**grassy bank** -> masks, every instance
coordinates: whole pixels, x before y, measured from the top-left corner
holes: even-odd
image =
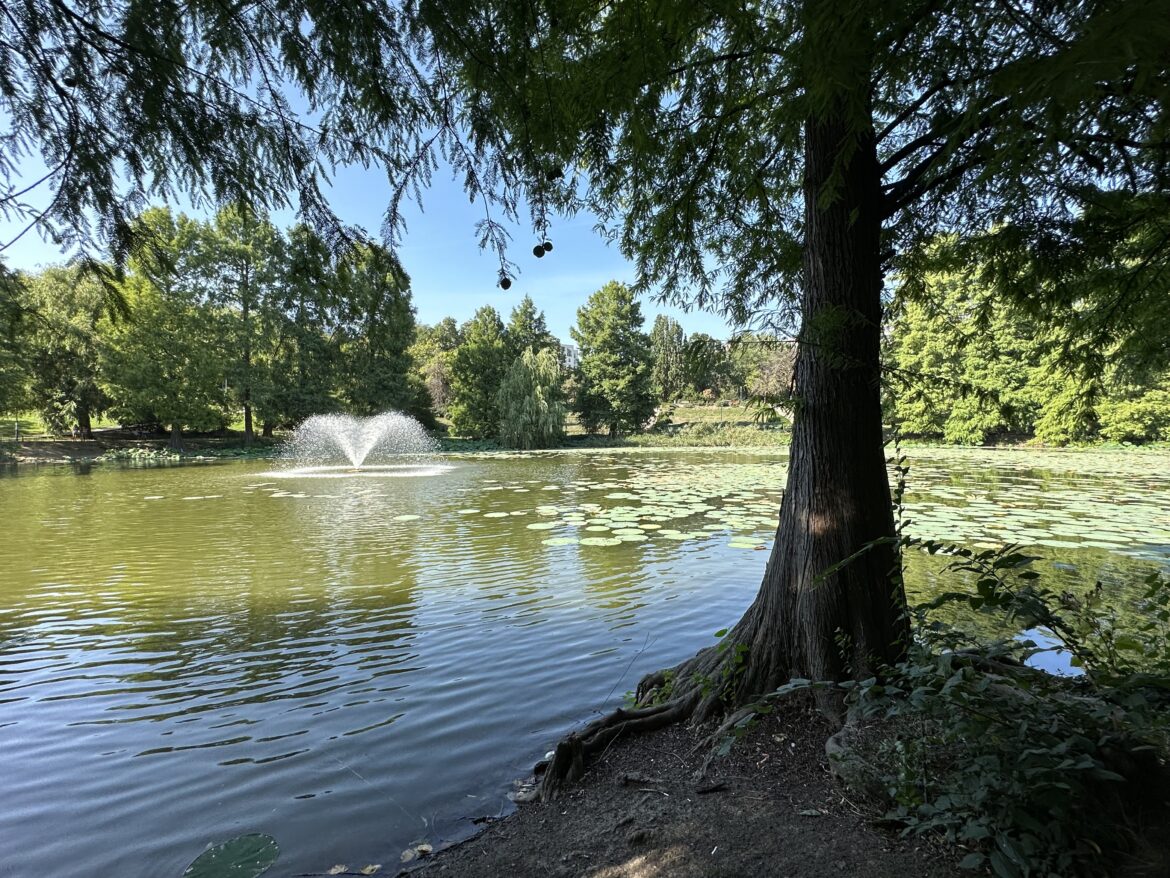
[[[284,437],[257,438],[251,447],[244,447],[240,424],[216,433],[184,435],[185,452],[182,456],[168,450],[166,434],[142,434],[121,430],[115,423],[95,423],[95,439],[83,441],[49,434],[41,420],[29,412],[0,422],[0,459],[38,462],[92,460],[179,459],[183,457],[264,457],[270,455]],[[786,449],[791,438],[787,426],[759,424],[754,410],[742,405],[698,405],[678,404],[673,411],[670,421],[652,432],[616,437],[588,433],[572,418],[566,426],[565,448],[663,447],[760,448]],[[441,452],[456,453],[507,450],[494,440],[474,440],[442,435],[438,437]],[[19,422],[21,442],[12,441]],[[440,429],[450,427],[443,419],[439,419]]]
[[[741,405],[717,405],[701,406],[680,404],[674,410],[669,423],[651,432],[613,437],[601,434],[588,434],[573,417],[566,423],[566,439],[561,447],[571,448],[656,447],[702,447],[723,448],[746,447],[787,448],[791,437],[787,425],[764,425],[756,422],[754,410]],[[493,440],[477,440],[445,436],[439,439],[442,452],[465,453],[479,451],[508,450]],[[448,429],[449,423],[439,418],[440,425]]]

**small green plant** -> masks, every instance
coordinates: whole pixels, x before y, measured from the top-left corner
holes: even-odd
[[[675,678],[674,669],[663,671],[662,679],[658,686],[649,693],[650,697],[640,703],[637,697],[637,693],[632,691],[625,694],[624,701],[628,707],[659,705],[669,701],[673,693]]]
[[[1103,604],[1100,587],[1082,598],[1045,592],[1029,558],[1012,547],[981,552],[924,542],[925,551],[953,553],[952,573],[974,576],[974,590],[948,592],[913,610],[915,637],[905,661],[872,680],[847,685],[852,715],[878,732],[844,758],[863,768],[865,789],[878,790],[886,803],[886,817],[903,825],[906,834],[936,833],[967,850],[960,866],[988,870],[1000,877],[1101,874],[1103,852],[1120,844],[1121,808],[1138,785],[1157,788],[1170,747],[1170,581],[1154,573],[1146,581],[1141,625],[1122,629],[1117,612]],[[935,612],[949,603],[996,615],[1016,629],[1041,631],[1055,642],[1043,646],[1022,636],[981,644],[959,628],[937,620]],[[1029,666],[1028,660],[1042,652],[1060,649],[1083,674],[1060,677]]]

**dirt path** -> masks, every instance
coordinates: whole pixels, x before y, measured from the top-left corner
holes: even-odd
[[[418,878],[453,875],[462,878],[724,878],[842,878],[941,878],[958,875],[951,856],[873,830],[843,796],[829,774],[822,745],[830,730],[816,713],[794,706],[783,715],[761,721],[735,746],[730,757],[713,761],[703,781],[694,776],[708,750],[695,750],[700,738],[692,729],[673,727],[616,744],[588,773],[581,784],[556,803],[527,805],[479,835],[434,856],[409,872]]]

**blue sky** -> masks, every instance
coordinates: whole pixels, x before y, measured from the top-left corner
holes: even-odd
[[[537,239],[527,227],[514,227],[508,256],[521,270],[508,292],[498,288],[498,266],[494,254],[479,249],[475,227],[483,215],[481,205],[471,203],[461,187],[444,168],[439,170],[424,197],[423,211],[412,204],[405,207],[407,230],[399,256],[412,280],[413,298],[419,320],[431,324],[448,315],[463,323],[482,305],[492,304],[506,320],[512,308],[528,293],[545,313],[550,330],[567,343],[577,310],[591,293],[610,280],[633,281],[633,266],[594,230],[595,218],[582,213],[570,219],[554,218],[549,237],[555,249],[539,261],[530,253]],[[349,167],[336,173],[330,193],[331,202],[342,219],[377,233],[390,194],[382,172]],[[9,268],[27,269],[64,260],[58,248],[31,231],[1,255]],[[648,331],[656,313],[668,313],[677,318],[688,333],[700,331],[722,338],[729,337],[731,329],[721,317],[701,312],[685,312],[645,300],[641,303]],[[11,225],[0,222],[0,239],[7,241],[16,233]],[[276,224],[288,227],[293,221],[292,214],[274,216]]]

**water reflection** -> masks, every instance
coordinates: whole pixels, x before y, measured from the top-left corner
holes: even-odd
[[[762,575],[783,481],[783,458],[769,453],[605,453],[457,459],[438,477],[364,479],[270,478],[265,463],[125,470],[96,466],[84,480],[63,469],[0,478],[0,508],[9,538],[0,561],[0,745],[8,757],[1,780],[0,837],[25,840],[6,862],[15,874],[141,874],[178,874],[207,842],[251,830],[273,833],[281,844],[283,873],[320,872],[337,862],[391,862],[410,841],[464,831],[467,817],[501,811],[508,783],[566,727],[612,704],[644,674],[706,645],[749,604]],[[1037,547],[1058,554],[1060,566],[1048,571],[1055,588],[1080,588],[1100,578],[1130,612],[1128,585],[1151,565],[1141,554],[1160,551],[1156,510],[1170,507],[1170,476],[1143,462],[1139,488],[1118,488],[1118,472],[1075,475],[944,455],[913,466],[909,513],[926,532],[946,526],[975,543],[1019,527],[1055,541],[1071,520],[1128,540],[1104,549],[1083,533],[1074,547]],[[922,598],[940,588],[942,559],[915,556],[906,575],[910,591]],[[1071,490],[1080,498],[1065,518],[1046,498]],[[1103,495],[1127,497],[1101,510]]]

